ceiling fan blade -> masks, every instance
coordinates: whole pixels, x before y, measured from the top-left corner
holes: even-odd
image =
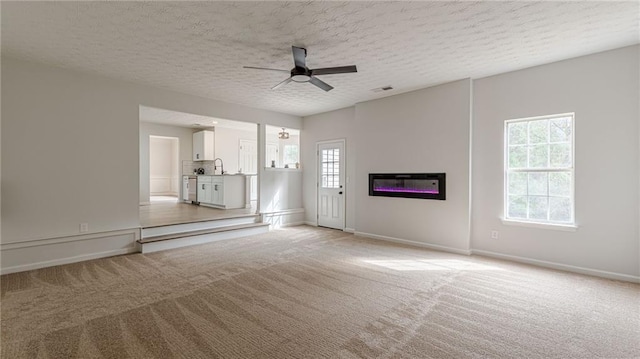
[[[310,77],[312,78],[308,81],[312,84],[324,90],[325,91],[329,91],[333,89],[333,87],[317,78],[313,77]]]
[[[310,70],[312,75],[312,76],[319,75],[337,74],[346,73],[353,73],[357,72],[357,69],[355,65],[350,65],[352,66],[333,67],[329,68],[324,68],[314,69]]]
[[[292,46],[292,50],[294,59],[295,66],[301,68],[306,68],[306,49],[294,46]]]
[[[292,78],[290,77],[288,78],[271,88],[273,90],[277,89],[287,84],[292,81]]]
[[[251,69],[264,70],[269,70],[274,71],[285,72],[289,73],[291,71],[289,70],[275,69],[271,68],[257,67],[247,66],[243,66],[243,68]]]

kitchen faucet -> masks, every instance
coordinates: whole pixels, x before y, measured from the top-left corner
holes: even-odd
[[[225,172],[224,171],[223,164],[223,160],[221,158],[217,158],[213,160],[214,168],[214,175],[215,173],[216,168],[217,170],[216,161],[218,161],[219,159],[220,163],[221,174],[222,176]]]

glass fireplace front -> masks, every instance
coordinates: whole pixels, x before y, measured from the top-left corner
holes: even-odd
[[[445,181],[446,177],[445,173],[426,173],[400,174],[390,173],[388,174],[369,174],[369,196],[375,196],[398,197],[411,198],[446,200],[445,187]]]

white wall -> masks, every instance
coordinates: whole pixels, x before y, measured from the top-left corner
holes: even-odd
[[[192,137],[193,129],[145,122],[139,122],[140,162],[140,171],[139,169],[140,182],[139,199],[140,203],[148,203],[150,194],[150,170],[149,166],[150,160],[149,151],[150,145],[149,140],[149,136],[165,136],[178,138],[179,152],[178,174],[181,169],[181,165],[183,160],[190,161],[192,158]],[[181,181],[178,181],[178,185],[180,186]]]
[[[317,165],[316,144],[320,141],[340,139],[345,139],[346,145],[346,178],[347,182],[345,188],[345,211],[346,217],[345,221],[346,229],[352,232],[355,228],[355,152],[356,135],[355,122],[355,106],[311,116],[304,118],[304,126],[301,132],[301,160],[303,172],[303,200],[305,211],[305,222],[315,224],[317,223],[317,202],[316,187],[318,171]]]
[[[230,174],[237,173],[239,168],[239,143],[241,139],[257,141],[257,125],[255,131],[248,131],[237,129],[217,127],[215,129],[215,157],[219,157],[223,160],[224,170]]]
[[[150,169],[149,173],[150,180],[149,187],[150,195],[167,195],[178,196],[179,192],[178,181],[178,167],[179,159],[178,138],[166,137],[150,136],[149,141],[149,165]]]
[[[403,240],[465,253],[469,252],[469,148],[470,80],[463,80],[430,88],[358,104],[352,107],[304,118],[302,159],[304,172],[303,188],[306,222],[315,223],[317,210],[316,187],[316,152],[315,145],[318,141],[344,138],[346,142],[346,168],[348,180],[346,187],[346,229],[377,237]],[[446,201],[380,197],[369,197],[368,192],[368,173],[410,172],[411,173],[443,172],[447,174],[447,197]]]
[[[634,46],[481,79],[474,81],[473,142],[473,198],[472,245],[474,249],[513,256],[635,276],[640,275],[638,219],[639,177],[639,67],[638,46]],[[503,121],[509,119],[553,114],[575,112],[575,194],[577,231],[569,232],[502,225],[500,218],[503,214]],[[489,235],[491,230],[499,230],[499,240],[492,240]]]
[[[356,192],[356,231],[379,236],[396,238],[465,252],[469,250],[469,154],[470,128],[469,124],[471,80],[462,80],[443,85],[358,104],[355,109],[355,125],[357,129],[355,186]],[[368,173],[435,173],[446,172],[446,201],[383,197],[368,196]]]
[[[302,123],[299,117],[262,110],[125,82],[73,71],[2,57],[2,65],[2,201],[2,244],[77,235],[80,223],[89,223],[89,232],[106,232],[139,227],[138,206],[140,199],[140,152],[139,105],[242,121],[266,123],[278,126],[300,128]]]
[[[266,169],[261,176],[261,212],[275,212],[292,209],[299,209],[303,208],[302,201],[302,171],[283,169]]]

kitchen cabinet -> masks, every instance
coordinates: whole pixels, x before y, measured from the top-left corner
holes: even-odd
[[[192,143],[193,153],[193,161],[210,161],[214,160],[214,131],[204,130],[197,132],[193,133],[193,139]]]
[[[212,176],[212,194],[211,203],[218,206],[225,206],[224,197],[224,181],[223,176]]]
[[[211,179],[212,176],[197,176],[197,201],[203,204],[208,204],[212,203],[212,188],[213,190]]]
[[[246,198],[246,176],[242,175],[217,175],[213,176],[198,176],[198,200],[201,205],[224,209],[245,208],[247,203]]]

